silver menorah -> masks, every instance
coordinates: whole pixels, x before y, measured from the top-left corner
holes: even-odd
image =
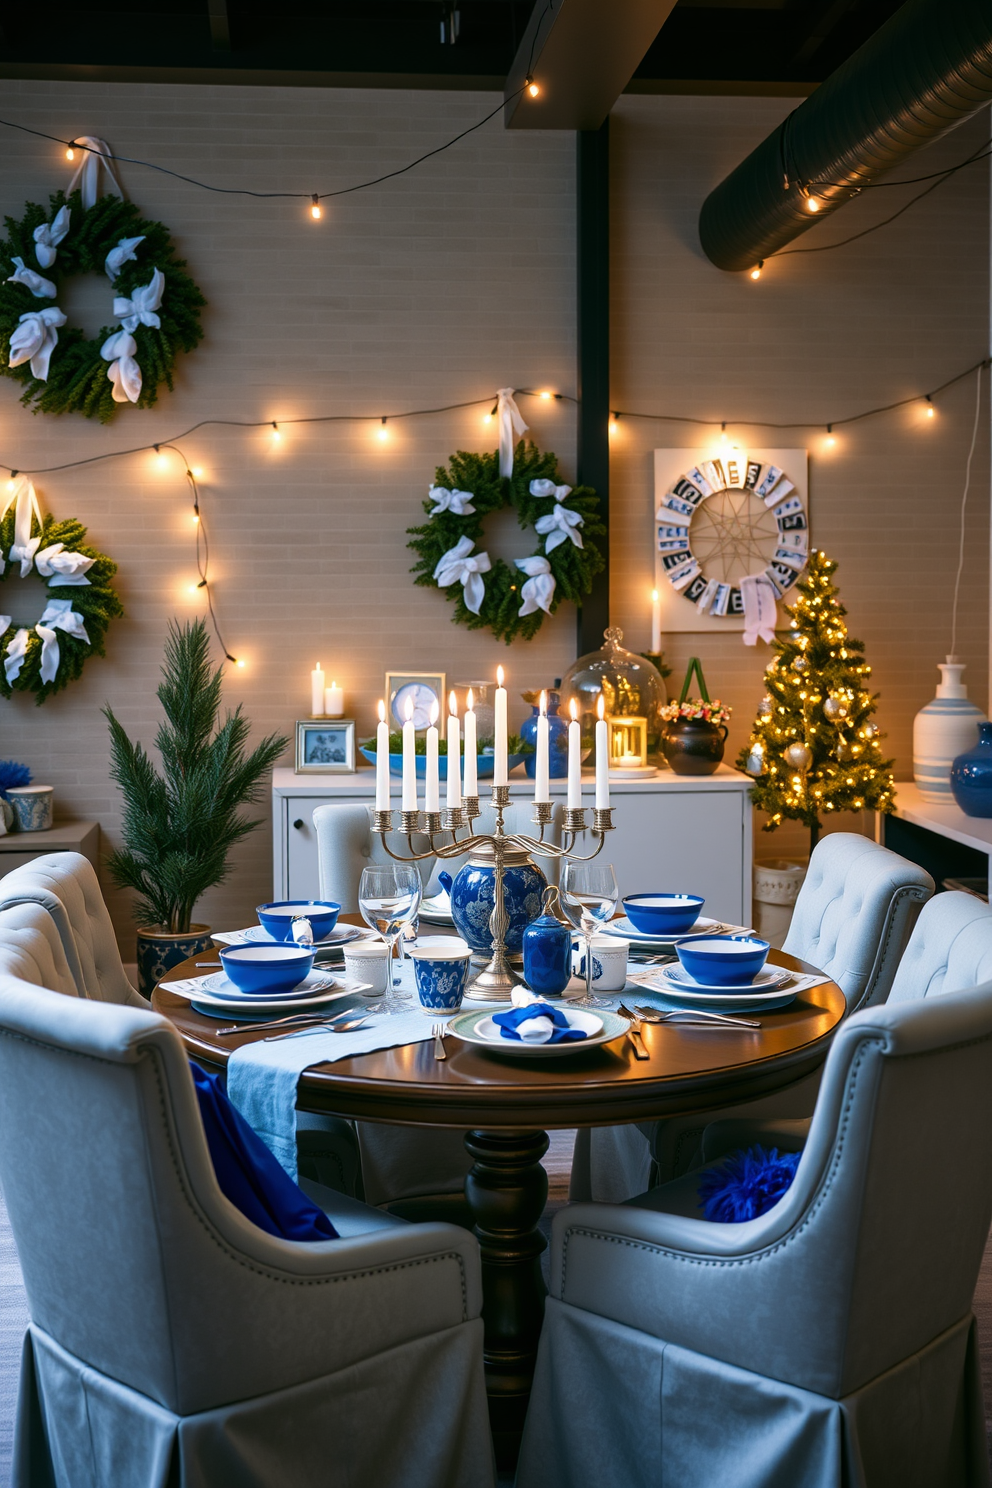
[[[491,857],[494,870],[494,905],[488,921],[492,940],[492,957],[472,983],[469,995],[482,1001],[505,1002],[522,977],[510,964],[505,941],[510,922],[505,903],[504,875],[507,867],[521,865],[533,854],[557,860],[590,861],[602,851],[607,832],[613,830],[612,808],[594,808],[591,832],[598,842],[593,852],[581,855],[574,851],[577,838],[588,829],[586,808],[566,808],[561,847],[544,839],[552,820],[553,806],[551,802],[535,802],[533,821],[541,830],[538,838],[524,833],[506,833],[503,814],[511,799],[508,785],[492,785],[491,801],[496,815],[496,830],[491,833],[476,832],[472,822],[481,815],[478,795],[464,796],[462,805],[435,812],[403,811],[399,812],[399,831],[407,835],[409,854],[395,853],[385,838],[394,828],[392,810],[375,810],[372,829],[380,834],[384,849],[396,862],[413,863],[430,858],[449,859],[473,850],[482,860]],[[413,833],[428,835],[430,847],[420,853],[414,848]],[[450,834],[450,841],[435,844],[435,837]]]

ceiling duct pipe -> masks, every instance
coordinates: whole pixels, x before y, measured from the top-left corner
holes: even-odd
[[[888,171],[980,109],[992,99],[992,3],[988,0],[909,0],[887,22],[709,194],[701,210],[699,228],[702,247],[716,267],[734,272],[752,268],[851,199],[856,189]]]

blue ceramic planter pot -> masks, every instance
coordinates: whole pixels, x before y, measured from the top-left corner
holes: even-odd
[[[553,691],[548,694],[549,774],[549,779],[563,779],[567,777],[567,738],[568,722],[559,715],[560,696]],[[539,707],[534,706],[530,717],[525,720],[520,727],[520,737],[536,751],[537,723],[540,713]],[[528,778],[534,779],[536,771],[536,752],[526,756],[525,769]]]
[[[437,875],[450,895],[452,916],[458,933],[475,952],[492,953],[492,939],[489,928],[489,919],[494,906],[495,870],[491,859],[485,861],[484,850],[464,865],[453,880],[447,872]],[[544,875],[521,850],[508,849],[504,880],[504,901],[510,924],[505,937],[508,954],[521,954],[524,929],[541,914],[542,894],[547,886]]]
[[[146,998],[150,998],[155,986],[176,966],[186,959],[214,949],[209,927],[195,923],[186,934],[175,934],[140,928],[137,933],[137,959],[139,990]]]
[[[955,801],[966,815],[977,818],[992,818],[992,723],[985,722],[978,725],[979,741],[974,748],[959,755],[955,758],[951,767],[951,788]]]

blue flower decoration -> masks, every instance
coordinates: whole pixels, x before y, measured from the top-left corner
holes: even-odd
[[[25,786],[31,783],[32,775],[29,767],[21,763],[9,760],[0,762],[0,797],[6,800],[10,789]]]
[[[699,1201],[706,1220],[724,1223],[741,1223],[759,1217],[776,1204],[792,1184],[801,1153],[780,1153],[774,1148],[769,1151],[757,1145],[746,1151],[735,1153],[719,1167],[709,1170],[702,1175],[698,1187]]]

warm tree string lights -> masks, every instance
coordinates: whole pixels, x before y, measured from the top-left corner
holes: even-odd
[[[894,790],[891,760],[882,759],[879,728],[872,720],[879,696],[869,691],[870,666],[865,662],[863,642],[850,638],[843,618],[846,613],[832,579],[838,565],[820,550],[812,551],[793,606],[786,608],[793,625],[787,636],[774,642],[775,655],[765,672],[766,695],[761,702],[749,743],[738,756],[738,766],[756,778],[750,794],[755,804],[769,816],[764,830],[773,831],[787,818],[802,822],[810,828],[811,848],[816,844],[823,813],[868,809],[891,813]]]

